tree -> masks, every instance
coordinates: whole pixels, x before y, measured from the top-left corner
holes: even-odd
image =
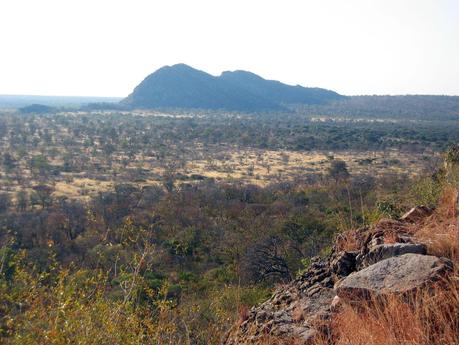
[[[444,154],[444,159],[445,167],[447,174],[451,174],[452,170],[459,166],[459,145],[456,145],[449,147]]]
[[[34,192],[31,197],[31,203],[34,204],[40,204],[43,209],[52,204],[52,196],[51,196],[54,191],[54,188],[48,185],[38,185],[34,187],[33,188]]]
[[[47,172],[48,172],[50,168],[47,157],[43,155],[40,155],[32,157],[29,163],[31,170],[36,173],[38,170],[38,172],[41,176],[45,176]]]
[[[10,197],[9,195],[5,193],[1,193],[0,196],[0,213],[7,211],[10,206],[11,202]]]
[[[328,170],[328,173],[331,178],[335,179],[336,182],[347,179],[350,175],[348,171],[347,166],[345,162],[341,160],[335,160],[335,159],[331,161],[330,166]]]
[[[2,163],[6,171],[8,172],[15,168],[16,164],[16,160],[14,158],[10,153],[6,152],[3,156],[3,158]]]
[[[448,149],[445,153],[445,160],[450,163],[459,163],[459,145],[455,145],[448,148]]]
[[[283,244],[280,238],[272,236],[257,243],[248,249],[245,260],[245,273],[248,274],[248,278],[256,282],[268,281],[273,282],[286,282],[291,280],[292,276],[287,263],[286,259],[283,254]]]
[[[16,193],[16,205],[17,209],[21,211],[25,211],[26,210],[28,205],[27,194],[25,191],[21,190]]]

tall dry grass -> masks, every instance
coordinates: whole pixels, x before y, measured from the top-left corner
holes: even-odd
[[[335,247],[337,251],[354,251],[359,249],[360,245],[358,239],[358,234],[356,230],[348,230],[338,235],[335,240]]]
[[[433,215],[426,219],[420,224],[416,224],[410,229],[418,241],[427,244],[429,254],[446,257],[452,260],[455,266],[455,270],[448,279],[439,283],[431,289],[420,291],[411,297],[401,296],[391,296],[367,302],[362,302],[358,305],[343,305],[341,310],[333,317],[329,326],[331,333],[317,340],[315,345],[450,345],[459,344],[459,226],[457,209],[459,193],[457,188],[446,187],[443,192],[438,206]]]
[[[415,232],[415,238],[419,241],[427,245],[429,254],[446,257],[452,260],[456,266],[459,266],[459,220],[457,211],[459,192],[457,188],[448,187],[444,189],[438,206],[434,214],[425,221]]]
[[[429,291],[423,291],[409,298],[393,296],[367,302],[363,302],[359,307],[344,305],[341,311],[336,314],[331,322],[331,334],[318,339],[315,345],[447,345],[459,344],[459,281],[457,273],[451,280],[440,285]]]

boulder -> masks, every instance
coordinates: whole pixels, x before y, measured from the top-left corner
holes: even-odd
[[[377,223],[366,233],[366,237],[363,242],[360,246],[360,249],[363,250],[379,245],[383,244],[389,241],[402,242],[412,242],[411,240],[410,229],[407,223],[398,220],[388,219],[382,219]]]
[[[394,293],[399,294],[410,292],[427,285],[439,279],[452,269],[452,263],[448,259],[431,256],[416,254],[404,254],[404,255],[392,257],[378,262],[360,271],[354,272],[342,280],[338,285],[336,289],[337,295],[341,298],[349,301],[368,298],[374,296]]]
[[[423,205],[419,206],[417,206],[413,208],[404,214],[400,219],[402,221],[412,223],[416,223],[429,216],[433,213],[433,209]]]
[[[357,262],[357,267],[360,269],[367,267],[387,258],[398,256],[411,253],[414,254],[419,254],[423,255],[427,254],[427,249],[424,244],[404,243],[396,243],[394,244],[381,244],[371,247],[367,253],[363,255],[359,255],[356,260]]]
[[[358,253],[357,251],[342,251],[332,257],[330,263],[330,268],[332,273],[338,277],[346,276],[355,271],[356,263],[356,257]]]

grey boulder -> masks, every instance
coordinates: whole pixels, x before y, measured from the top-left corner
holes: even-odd
[[[378,262],[362,270],[352,273],[341,281],[336,288],[337,295],[344,300],[353,301],[351,300],[365,299],[373,296],[389,294],[402,294],[416,290],[442,278],[447,272],[452,270],[452,264],[450,260],[433,256],[422,255],[418,254],[404,254],[404,255],[392,257]]]
[[[427,249],[424,244],[404,243],[395,243],[393,244],[381,244],[371,247],[369,251],[364,255],[359,255],[357,258],[357,266],[359,269],[367,267],[380,261],[388,258],[402,255],[411,253],[414,254],[419,254],[423,255],[427,254]]]

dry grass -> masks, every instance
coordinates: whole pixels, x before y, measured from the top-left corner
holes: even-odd
[[[411,230],[419,241],[428,245],[429,253],[434,255],[448,257],[455,263],[456,271],[450,276],[448,280],[437,283],[432,289],[420,291],[412,296],[391,296],[367,302],[362,302],[358,305],[343,305],[341,310],[332,318],[330,326],[331,333],[317,340],[315,345],[448,345],[459,344],[459,227],[457,214],[458,192],[457,188],[448,187],[444,190],[441,200],[435,213],[420,224],[414,225]],[[352,247],[352,231],[341,239],[342,249]],[[393,240],[389,235],[387,241]]]
[[[409,171],[414,175],[422,171],[422,163],[420,159],[414,161],[412,156],[403,153],[385,152],[341,152],[337,153],[323,152],[311,152],[279,151],[255,149],[238,150],[237,148],[228,147],[223,151],[212,154],[201,159],[196,159],[188,162],[185,168],[189,173],[198,174],[218,179],[241,179],[246,182],[263,186],[271,182],[275,178],[281,176],[284,181],[289,180],[302,175],[306,172],[315,173],[324,173],[329,165],[328,155],[332,155],[337,159],[346,161],[351,174],[375,174],[375,167],[379,173],[401,173]],[[392,160],[396,158],[400,162],[398,165],[388,165],[383,162]],[[366,165],[360,162],[369,158],[373,159],[373,163]],[[253,169],[252,174],[247,173],[249,168]],[[210,159],[212,163],[208,164]]]
[[[331,326],[332,334],[317,340],[316,345],[402,345],[448,345],[459,344],[459,277],[457,273],[452,280],[446,282],[430,291],[423,291],[410,298],[392,296],[381,300],[362,303],[359,308],[344,305],[339,313],[333,318]]]
[[[72,181],[59,181],[54,185],[55,189],[54,195],[55,197],[64,196],[71,199],[76,199],[89,201],[91,197],[95,195],[99,192],[104,192],[109,190],[113,187],[113,183],[108,181],[100,181],[93,179],[85,178],[81,178],[73,178]]]
[[[358,239],[358,235],[356,231],[354,230],[349,230],[338,235],[338,236],[335,241],[335,246],[338,251],[355,251],[359,249],[360,245]]]
[[[384,235],[384,243],[387,244],[393,244],[399,242],[399,238],[397,234],[393,232],[390,232]]]
[[[147,171],[147,176],[141,177],[148,182],[138,184],[162,183],[158,176],[163,176],[169,165],[176,166],[175,172],[189,176],[195,174],[223,181],[236,179],[246,183],[264,186],[274,182],[291,181],[303,177],[307,174],[320,174],[326,172],[329,166],[329,156],[346,161],[351,175],[368,174],[375,175],[410,172],[411,175],[416,175],[422,171],[425,164],[420,155],[416,157],[400,152],[349,152],[291,151],[280,151],[257,149],[245,149],[229,146],[219,146],[208,150],[196,144],[192,151],[183,156],[183,165],[177,164],[176,160],[171,161],[166,158],[159,162],[155,157],[138,155],[134,158],[128,158],[125,154],[114,155],[111,169],[98,158],[87,152],[92,164],[98,164],[104,166],[108,170],[100,174],[105,180],[82,178],[80,173],[64,173],[60,176],[53,176],[51,182],[57,185],[56,196],[64,196],[74,199],[88,200],[93,195],[99,191],[105,191],[116,182],[133,182],[129,174],[114,177],[113,173],[116,169],[121,173],[141,167]],[[7,186],[14,190],[25,189],[14,178],[7,179],[4,171],[0,167],[0,191],[11,193]],[[21,166],[22,176],[33,184],[35,178],[25,165]],[[58,148],[60,153],[49,162],[53,165],[63,165],[62,156],[65,152],[62,148]],[[31,151],[28,155],[39,155],[41,151]],[[121,162],[124,158],[129,162],[125,167]],[[386,164],[397,159],[398,163]],[[369,159],[372,163],[361,163]]]
[[[429,253],[433,255],[447,257],[453,261],[456,265],[459,265],[459,218],[457,217],[458,191],[456,188],[449,187],[444,190],[438,207],[434,214],[426,220],[416,232],[415,237],[421,242],[427,244]]]
[[[255,340],[239,341],[234,344],[241,345],[304,345],[304,342],[298,340],[294,338],[289,338],[274,336],[267,334],[260,337]]]

